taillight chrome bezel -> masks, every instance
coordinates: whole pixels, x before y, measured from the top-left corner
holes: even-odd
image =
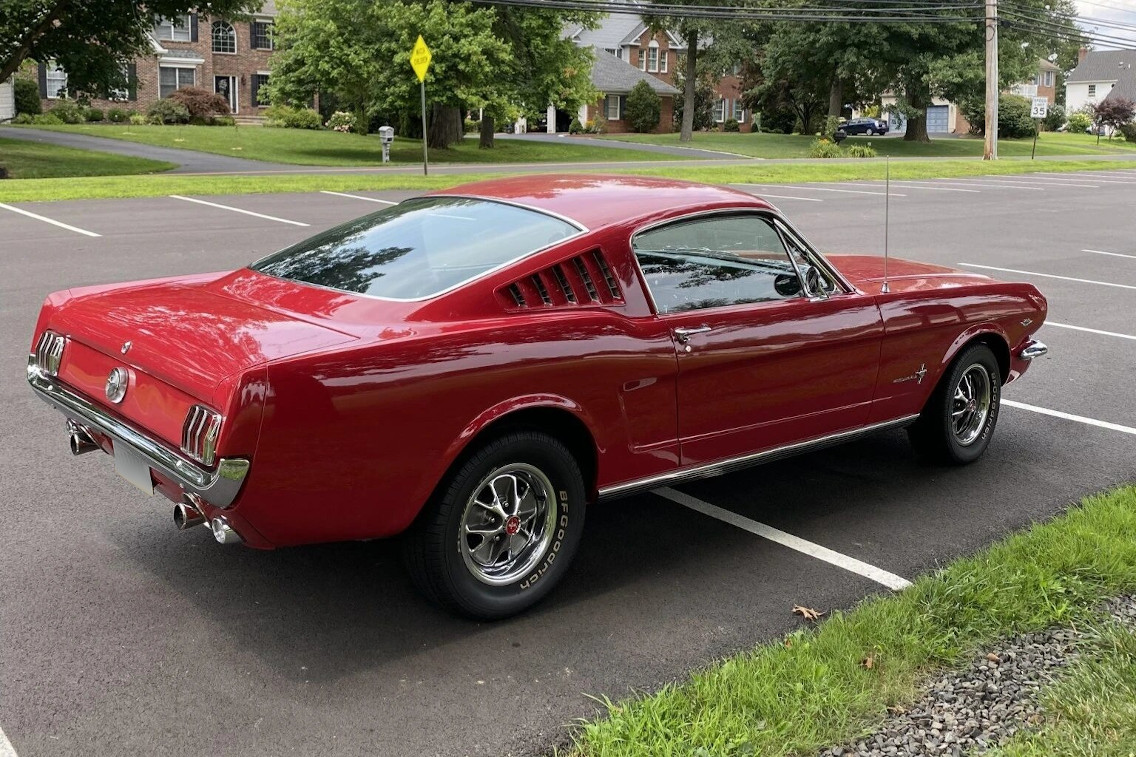
[[[216,447],[223,419],[220,414],[200,404],[194,404],[187,412],[182,431],[181,451],[200,463],[208,466],[214,463],[216,455]]]
[[[52,331],[44,331],[39,338],[35,351],[35,362],[37,370],[44,376],[57,377],[66,344],[66,338]]]

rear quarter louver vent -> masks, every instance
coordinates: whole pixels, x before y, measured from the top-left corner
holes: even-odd
[[[617,281],[601,250],[595,249],[543,269],[510,283],[498,291],[502,301],[511,309],[527,309],[557,307],[572,307],[599,304],[623,304],[623,296]]]

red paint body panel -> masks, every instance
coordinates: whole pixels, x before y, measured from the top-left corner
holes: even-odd
[[[32,343],[48,327],[69,338],[59,379],[103,406],[102,386],[109,369],[122,364],[133,373],[127,401],[108,408],[176,450],[185,413],[194,401],[206,404],[225,415],[217,454],[250,458],[252,468],[227,516],[248,544],[260,547],[391,536],[412,523],[452,464],[492,425],[539,410],[542,423],[576,423],[592,438],[595,466],[591,492],[917,413],[952,357],[969,339],[985,336],[1016,352],[1045,320],[1045,299],[1032,287],[909,261],[890,261],[890,293],[881,293],[882,260],[860,256],[833,256],[830,260],[853,288],[824,300],[802,299],[656,316],[628,242],[637,230],[666,219],[725,209],[774,212],[758,198],[731,190],[648,178],[523,176],[469,185],[440,193],[493,198],[538,208],[573,219],[590,231],[428,300],[395,302],[281,280],[249,270],[56,293],[45,302]],[[519,305],[507,293],[510,285],[584,254],[605,259],[619,295],[604,302]],[[671,330],[701,325],[713,327],[680,346]],[[177,483],[155,476],[160,494],[179,499]],[[1010,356],[1010,379],[1028,364]],[[925,379],[905,381],[925,364]]]

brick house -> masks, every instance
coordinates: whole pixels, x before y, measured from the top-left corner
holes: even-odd
[[[680,92],[664,80],[647,74],[604,50],[595,50],[592,72],[592,84],[605,95],[600,101],[582,106],[577,117],[583,125],[598,115],[606,119],[608,133],[625,133],[634,130],[625,119],[626,99],[632,88],[641,81],[645,81],[660,98],[660,117],[658,125],[653,129],[652,133],[667,133],[672,131],[674,99]],[[550,133],[557,128],[556,119],[549,118]],[[557,114],[562,122],[564,116]]]
[[[138,57],[127,66],[128,88],[91,101],[92,106],[101,108],[118,107],[144,111],[151,104],[180,88],[196,86],[221,94],[229,101],[232,114],[244,120],[259,120],[265,106],[259,101],[259,88],[268,81],[273,42],[272,33],[276,10],[273,0],[267,0],[258,12],[245,20],[234,21],[193,13],[170,19],[158,18],[150,34],[151,53]],[[66,93],[67,73],[51,61],[39,63],[36,70],[44,109],[48,110]]]

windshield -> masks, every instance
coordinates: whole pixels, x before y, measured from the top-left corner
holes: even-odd
[[[451,197],[416,198],[330,229],[254,263],[250,268],[269,275],[348,292],[393,299],[421,299],[434,296],[507,263],[575,235],[580,229],[561,219],[532,210],[493,201]]]

